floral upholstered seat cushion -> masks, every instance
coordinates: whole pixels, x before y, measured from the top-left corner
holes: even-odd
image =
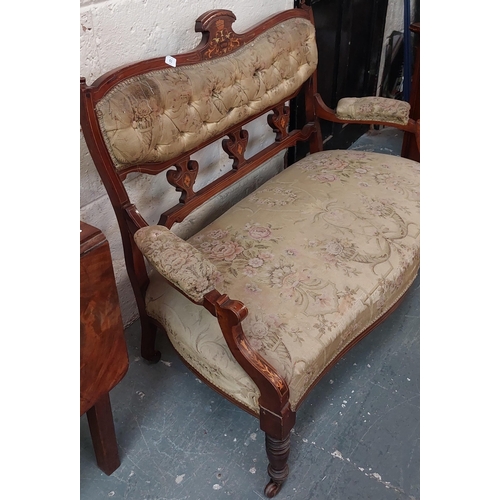
[[[216,266],[221,275],[215,285],[220,292],[243,302],[250,312],[242,325],[250,343],[289,383],[291,409],[296,409],[302,398],[322,372],[344,347],[393,306],[413,282],[419,268],[419,164],[403,158],[378,154],[348,151],[326,151],[311,155],[296,163],[266,183],[188,241]],[[147,312],[164,325],[175,348],[188,363],[217,387],[253,411],[258,412],[258,389],[232,356],[222,336],[217,320],[203,308],[195,305],[169,286],[161,276],[154,274],[147,295]]]

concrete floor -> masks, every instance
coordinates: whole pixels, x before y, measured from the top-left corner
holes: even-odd
[[[257,420],[231,404],[199,381],[183,364],[169,346],[165,338],[160,337],[161,361],[155,365],[148,364],[139,355],[140,328],[137,321],[125,332],[129,348],[130,367],[125,377],[110,394],[122,465],[109,477],[96,467],[86,416],[81,417],[81,500],[119,499],[138,500],[208,500],[226,498],[241,500],[264,499],[263,490],[268,479],[264,439]],[[346,355],[315,388],[299,411],[291,440],[290,475],[277,498],[304,500],[398,500],[419,498],[420,443],[419,438],[419,277],[399,309]],[[402,135],[393,129],[368,132],[350,148],[399,154]]]

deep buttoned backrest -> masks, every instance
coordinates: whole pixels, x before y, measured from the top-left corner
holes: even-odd
[[[135,232],[148,224],[130,199],[124,182],[130,173],[155,175],[166,171],[168,184],[164,187],[181,192],[179,203],[162,213],[157,223],[169,228],[182,221],[194,210],[280,153],[301,141],[309,141],[316,150],[321,149],[321,133],[312,102],[316,86],[317,49],[311,8],[302,3],[301,8],[288,10],[274,15],[241,34],[235,33],[231,27],[236,18],[231,11],[219,9],[207,12],[196,20],[195,31],[203,33],[199,46],[187,53],[141,61],[118,68],[103,75],[90,86],[81,78],[81,125],[90,153],[111,201],[120,227],[128,273],[139,304],[148,279],[142,256],[132,239]],[[223,149],[233,161],[232,169],[195,192],[194,187],[199,168],[197,161],[191,159],[193,153],[222,138]],[[267,122],[275,134],[275,141],[249,157],[245,154],[250,134],[243,127],[259,116],[267,114]],[[287,103],[300,93],[305,88],[306,112],[305,123],[293,130],[289,128],[290,111]]]
[[[98,120],[108,150],[117,169],[133,165],[168,161],[216,138],[232,127],[273,107],[297,91],[316,69],[317,55],[313,24],[306,18],[292,18],[273,26],[250,42],[227,55],[198,63],[146,72],[122,81],[103,96],[96,105]]]

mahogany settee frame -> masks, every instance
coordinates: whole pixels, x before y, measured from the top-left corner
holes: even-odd
[[[135,172],[153,175],[166,171],[167,180],[181,195],[178,203],[160,216],[158,223],[169,228],[182,221],[193,211],[282,151],[294,146],[298,141],[308,141],[311,154],[322,150],[320,119],[341,123],[373,124],[386,125],[416,134],[418,141],[419,123],[410,119],[407,125],[368,121],[350,121],[339,119],[333,110],[326,106],[317,91],[317,75],[316,70],[300,89],[257,115],[268,114],[268,123],[276,135],[274,142],[246,160],[244,156],[249,134],[243,127],[258,116],[246,119],[196,147],[168,161],[127,166],[118,170],[113,163],[98,122],[96,103],[109,91],[124,80],[167,67],[164,56],[122,66],[99,77],[91,86],[82,77],[80,83],[81,107],[81,125],[90,153],[110,198],[121,233],[127,270],[137,303],[142,331],[141,354],[147,361],[158,362],[161,353],[155,348],[156,328],[164,328],[146,313],[145,295],[149,280],[144,258],[134,241],[135,232],[148,225],[128,196],[124,183],[127,176]],[[290,449],[290,432],[296,420],[296,412],[290,409],[288,385],[275,369],[250,346],[240,324],[249,312],[244,304],[214,290],[204,296],[203,305],[211,314],[217,317],[227,345],[238,362],[255,382],[260,391],[260,413],[254,413],[227,395],[221,394],[259,419],[261,428],[265,433],[266,452],[269,460],[268,472],[270,479],[264,493],[271,498],[278,493],[288,474],[287,461]],[[236,18],[232,11],[219,9],[206,12],[196,20],[195,31],[203,34],[197,49],[175,56],[177,67],[215,59],[227,55],[252,41],[259,35],[273,26],[290,18],[304,18],[314,22],[311,8],[303,4],[299,7],[272,16],[242,34],[235,33],[231,27]],[[198,163],[191,159],[191,154],[224,137],[222,147],[233,161],[232,170],[198,191],[193,190],[198,171]],[[289,108],[286,103],[297,96],[302,89],[305,103],[305,123],[301,128],[289,130]],[[330,363],[316,382],[353,346],[392,313],[402,299],[398,303],[354,340]],[[191,368],[196,374],[216,391],[221,392],[201,375]]]

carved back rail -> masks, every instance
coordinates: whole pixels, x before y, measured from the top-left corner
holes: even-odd
[[[118,97],[129,81],[139,81],[143,76],[163,72],[170,67],[162,57],[127,65],[105,74],[89,86],[81,78],[81,124],[90,152],[110,196],[115,212],[119,209],[128,214],[128,223],[137,228],[145,224],[134,208],[130,210],[131,203],[123,183],[126,177],[133,172],[155,175],[167,170],[167,180],[180,194],[179,204],[161,215],[159,223],[169,227],[185,218],[189,213],[284,149],[294,145],[297,141],[310,139],[316,131],[312,123],[301,129],[288,133],[289,112],[286,102],[297,95],[302,85],[285,95],[282,99],[267,106],[264,99],[261,108],[252,113],[242,114],[242,118],[233,120],[229,128],[218,131],[175,156],[164,161],[156,161],[150,156],[145,161],[129,162],[117,160],[110,145],[110,139],[103,130],[103,103],[113,91]],[[201,69],[209,71],[211,62],[226,58],[255,41],[259,36],[291,19],[312,19],[310,9],[304,8],[283,12],[273,16],[242,34],[235,33],[232,28],[235,17],[231,11],[219,9],[207,12],[198,18],[195,24],[195,31],[202,33],[202,39],[197,48],[190,52],[173,56],[176,60],[176,68],[188,68],[192,65],[202,63]],[[221,145],[232,161],[234,169],[197,192],[193,189],[200,166],[191,157],[193,153],[226,136]],[[276,135],[276,142],[247,160],[245,154],[249,133],[242,128],[255,118],[269,112],[268,121]],[[135,112],[133,125],[146,137],[151,124],[140,116],[140,105]],[[280,40],[279,32],[272,41],[277,44],[282,43],[286,50],[286,42]],[[189,133],[180,133],[181,138]],[[135,215],[131,221],[131,211]],[[229,108],[227,116],[233,111]]]
[[[321,134],[312,102],[316,87],[316,72],[317,56],[311,7],[303,5],[298,9],[293,9],[274,15],[240,35],[231,29],[236,16],[227,10],[211,10],[198,18],[194,30],[202,33],[201,42],[192,52],[174,55],[177,64],[173,68],[161,57],[126,65],[103,75],[90,86],[81,78],[81,125],[90,153],[107,191],[121,231],[128,272],[140,311],[144,308],[142,293],[147,287],[149,280],[143,257],[133,240],[133,233],[148,224],[131,201],[124,185],[125,178],[133,172],[156,175],[166,171],[166,181],[180,193],[179,203],[162,214],[158,223],[171,228],[176,222],[180,222],[195,209],[282,151],[300,141],[309,140],[312,151],[320,149]],[[204,167],[191,158],[195,152],[221,139],[223,149],[233,162],[231,170],[197,192],[194,187],[198,172]],[[243,126],[266,113],[269,125],[276,134],[276,141],[249,158],[245,157],[249,136]],[[303,128],[289,131],[289,110],[286,103],[300,92],[305,86],[306,122]],[[257,96],[250,101],[243,101],[251,91]],[[212,87],[202,88],[206,79],[212,80]],[[197,123],[196,118],[205,112],[204,122]],[[256,46],[264,40],[267,44],[264,50]],[[225,88],[220,82],[224,79],[231,84]],[[192,102],[196,86],[198,102]],[[166,131],[166,138],[156,139]],[[272,51],[272,61],[266,51]],[[240,81],[234,77],[240,73]]]

